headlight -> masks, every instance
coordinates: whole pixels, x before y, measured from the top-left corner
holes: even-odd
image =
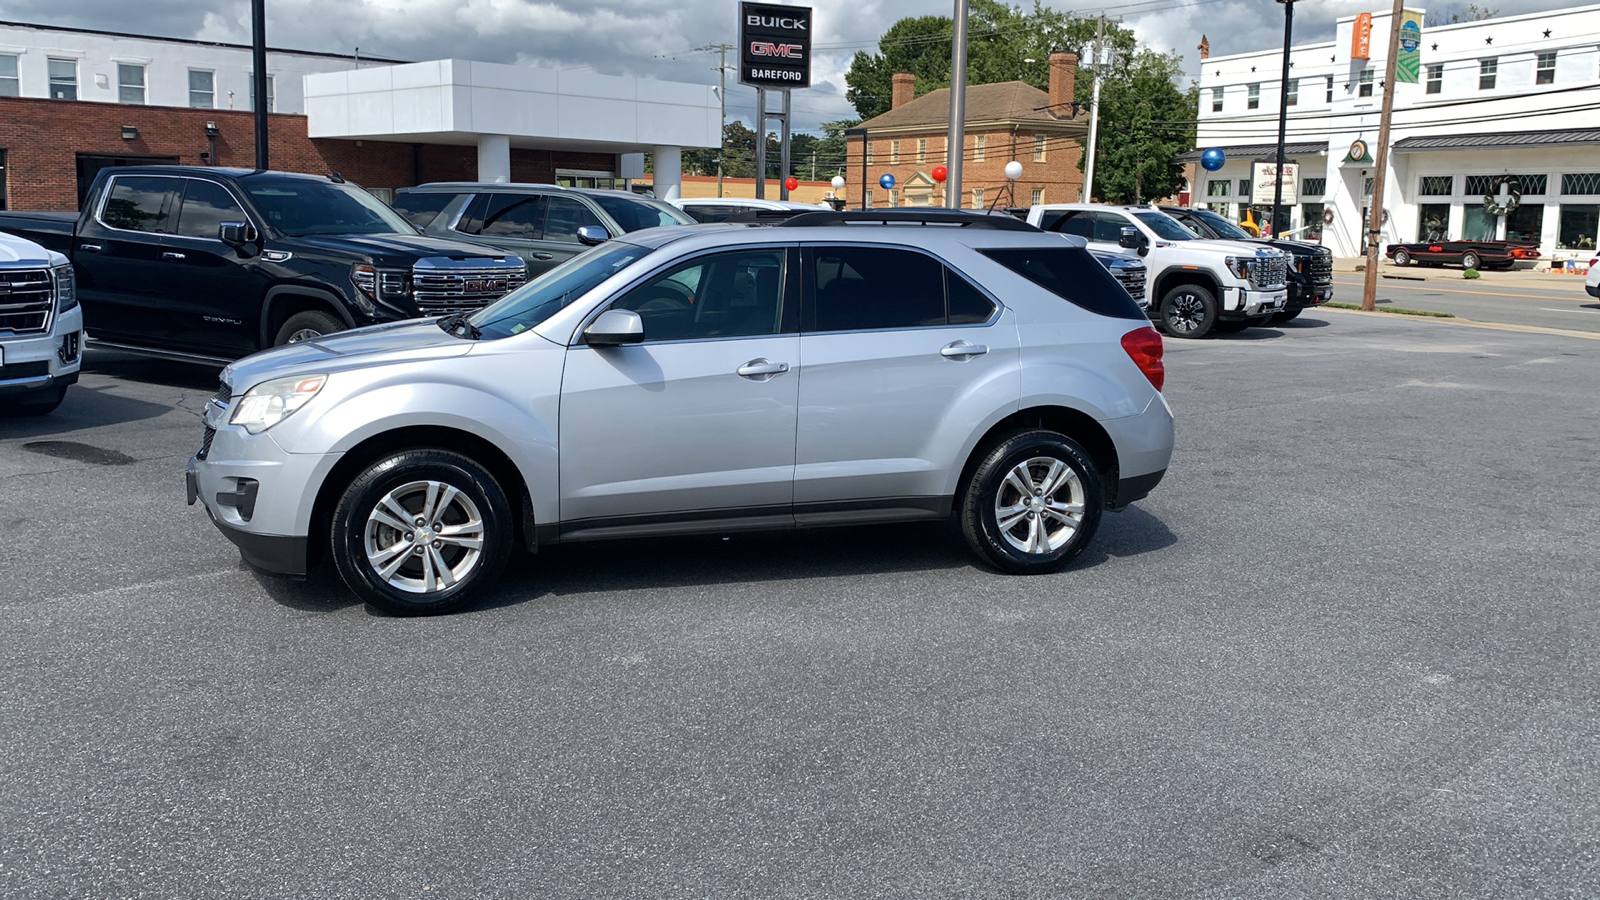
[[[312,399],[322,389],[327,377],[319,374],[276,379],[253,386],[237,404],[229,422],[243,426],[250,434],[257,434],[285,419]]]
[[[404,297],[407,292],[407,273],[402,270],[381,269],[368,265],[355,265],[352,271],[352,280],[356,287],[368,298],[375,300],[386,298],[390,299]]]
[[[1226,262],[1228,270],[1237,277],[1243,279],[1248,279],[1251,265],[1253,260],[1249,258],[1239,257],[1227,257]]]
[[[69,264],[52,268],[52,275],[54,279],[57,308],[57,313],[63,313],[79,306],[75,288],[75,276],[73,267]]]

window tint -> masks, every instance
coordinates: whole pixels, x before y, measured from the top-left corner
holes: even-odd
[[[585,226],[601,226],[599,219],[586,207],[577,201],[566,197],[550,197],[548,204],[548,210],[544,234],[545,240],[579,244],[577,233],[579,228]]]
[[[811,254],[814,297],[809,316],[813,331],[830,331],[924,327],[946,324],[944,266],[934,259],[914,251],[877,247],[816,248]]]
[[[485,195],[489,198],[481,220],[475,223],[478,227],[476,233],[486,237],[503,237],[536,240],[542,236],[544,226],[545,200],[544,195],[523,195],[507,193],[492,193]]]
[[[391,205],[404,218],[419,229],[425,229],[444,208],[459,195],[448,193],[399,193],[394,199]]]
[[[1094,231],[1094,219],[1093,214],[1085,211],[1070,211],[1060,214],[1052,219],[1047,217],[1045,221],[1043,230],[1082,237],[1087,240],[1092,239]]]
[[[777,248],[714,254],[680,265],[631,290],[610,308],[634,310],[642,317],[646,342],[779,334],[782,329],[785,249]]]
[[[701,223],[711,223],[724,221],[737,213],[736,208],[730,206],[697,204],[684,207],[683,211],[692,218]]]
[[[962,276],[946,268],[946,282],[948,302],[948,323],[953,325],[960,324],[981,324],[987,321],[996,309],[994,302],[980,291]]]
[[[102,222],[111,227],[135,231],[162,233],[167,232],[168,202],[169,193],[176,182],[169,178],[130,176],[115,178],[101,214]]]
[[[186,179],[187,183],[175,233],[186,236],[217,239],[219,227],[223,222],[248,222],[240,207],[228,191],[218,184],[202,180]]]
[[[1104,243],[1119,244],[1122,227],[1133,227],[1133,223],[1121,216],[1113,213],[1100,212],[1094,214],[1094,241]]]
[[[653,227],[687,224],[692,221],[675,208],[667,204],[634,196],[621,192],[591,195],[597,204],[627,233]]]
[[[995,249],[980,252],[1037,285],[1080,307],[1106,316],[1144,321],[1145,316],[1127,293],[1105,268],[1086,251],[1071,247],[1055,248]]]

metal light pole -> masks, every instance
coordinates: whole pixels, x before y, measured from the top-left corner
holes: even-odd
[[[969,0],[955,0],[954,8],[950,98],[950,119],[947,138],[947,172],[946,207],[960,210],[962,201],[962,164],[964,160],[964,128],[968,33]]]
[[[1277,0],[1285,6],[1285,24],[1277,141],[1276,176],[1271,223],[1273,237],[1280,236],[1278,225],[1282,203],[1284,170],[1286,163],[1286,129],[1293,9],[1295,0]]]
[[[1376,150],[1373,197],[1369,212],[1362,310],[1375,311],[1378,258],[1384,202],[1384,189],[1389,149],[1390,126],[1392,118],[1396,68],[1400,39],[1400,20],[1403,13],[1404,0],[1394,0],[1390,26],[1390,34],[1378,143]]]
[[[719,133],[719,153],[717,161],[717,197],[721,198],[723,194],[725,145],[726,131],[726,52],[734,46],[727,43],[714,43],[695,48],[690,52],[719,51],[719,86],[717,90],[720,104]]]
[[[252,0],[252,22],[253,98],[256,148],[255,165],[259,171],[269,168],[266,52],[265,25],[265,0]]]

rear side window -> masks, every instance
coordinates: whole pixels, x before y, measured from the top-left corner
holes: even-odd
[[[474,221],[474,232],[485,237],[505,237],[532,240],[539,240],[543,236],[546,199],[543,195],[524,195],[505,193],[487,194],[488,204]]]
[[[805,330],[817,332],[931,327],[949,324],[981,324],[990,318],[997,306],[972,284],[934,258],[909,250],[884,247],[819,247],[806,252],[811,298],[805,316]]]
[[[152,233],[166,233],[171,212],[171,196],[178,180],[164,177],[125,176],[115,178],[101,213],[102,222],[111,228]]]
[[[676,208],[664,203],[640,199],[621,192],[591,194],[595,201],[626,233],[654,227],[688,224],[693,221]]]
[[[1094,218],[1092,214],[1085,211],[1067,211],[1053,216],[1047,215],[1041,224],[1042,230],[1079,236],[1089,240],[1093,240],[1094,224]]]
[[[393,199],[392,207],[414,226],[424,230],[459,194],[426,192],[414,193],[400,193]]]
[[[742,208],[724,205],[695,204],[684,207],[682,211],[700,223],[711,223],[724,221],[744,211]]]
[[[1108,271],[1086,251],[1072,247],[1055,248],[983,249],[983,254],[1039,286],[1086,310],[1111,317],[1144,321],[1145,315]]]

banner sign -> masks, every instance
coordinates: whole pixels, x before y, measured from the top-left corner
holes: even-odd
[[[1273,202],[1278,179],[1278,168],[1275,162],[1258,162],[1252,162],[1252,179],[1251,204],[1261,206],[1270,206]],[[1285,163],[1283,170],[1282,204],[1287,205],[1297,204],[1298,163]]]
[[[1399,44],[1400,48],[1396,59],[1396,83],[1418,83],[1420,71],[1420,46],[1422,38],[1422,13],[1408,10],[1402,13],[1401,19]]]
[[[1372,29],[1372,13],[1361,13],[1355,18],[1352,38],[1351,55],[1352,59],[1369,60]]]
[[[749,2],[740,2],[739,52],[740,64],[739,83],[751,87],[780,90],[809,87],[811,75],[812,8]]]

